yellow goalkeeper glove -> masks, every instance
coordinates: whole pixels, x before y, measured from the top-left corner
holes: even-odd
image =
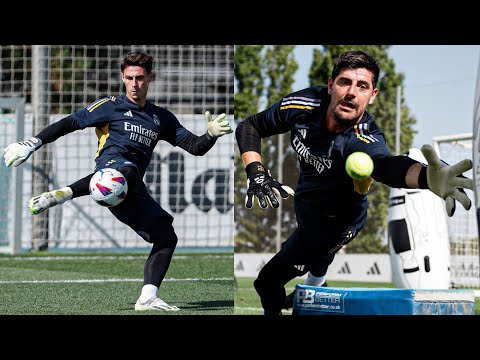
[[[207,119],[208,128],[207,132],[210,137],[219,137],[233,132],[228,121],[225,113],[223,113],[213,120],[211,115],[209,111],[205,112],[206,121]]]
[[[471,160],[465,159],[451,166],[441,161],[432,146],[428,145],[423,145],[421,150],[428,163],[427,170],[427,178],[428,188],[434,193],[446,201],[446,210],[449,217],[453,216],[455,209],[455,200],[459,201],[467,211],[472,205],[471,201],[465,192],[463,188],[473,190],[473,180],[462,175],[462,173],[471,169],[473,165]]]
[[[42,141],[36,137],[32,137],[31,139],[24,141],[16,143],[11,144],[4,149],[4,160],[5,163],[9,168],[12,164],[16,167],[21,164],[29,158],[33,152],[39,148],[42,144]]]

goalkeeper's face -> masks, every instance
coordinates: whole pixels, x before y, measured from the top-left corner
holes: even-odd
[[[122,79],[125,85],[128,98],[141,106],[144,106],[147,96],[149,84],[153,77],[153,73],[147,74],[145,68],[140,66],[127,66],[124,70],[122,75]]]
[[[344,124],[357,122],[362,116],[367,106],[373,103],[378,90],[373,87],[373,73],[363,67],[356,69],[345,69],[333,80],[329,78],[328,85],[328,92],[331,96],[331,100],[330,107],[333,112],[334,117],[337,122]]]

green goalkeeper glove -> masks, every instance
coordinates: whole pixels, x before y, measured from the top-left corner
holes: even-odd
[[[260,207],[264,209],[269,205],[274,208],[279,208],[279,202],[277,196],[281,196],[284,200],[290,195],[294,196],[294,190],[288,186],[283,185],[271,177],[270,171],[265,169],[263,165],[259,162],[253,162],[246,166],[247,180],[247,194],[245,200],[245,207],[249,209],[253,207],[254,198],[256,197]]]
[[[209,111],[205,112],[206,121],[207,119],[208,128],[207,132],[210,137],[219,137],[233,132],[228,121],[229,120],[225,120],[227,114],[223,113],[213,120],[211,115]]]
[[[12,164],[16,167],[21,164],[29,158],[34,151],[35,151],[42,145],[42,141],[36,137],[32,137],[31,139],[24,141],[16,143],[11,144],[4,149],[4,161],[9,168]]]
[[[428,145],[423,145],[421,150],[428,163],[426,170],[428,187],[431,191],[446,201],[446,210],[449,217],[453,216],[455,209],[455,200],[459,201],[467,211],[469,210],[472,204],[464,189],[465,188],[473,190],[473,180],[462,175],[462,173],[471,169],[473,165],[471,160],[465,159],[452,166],[441,161],[432,146]]]

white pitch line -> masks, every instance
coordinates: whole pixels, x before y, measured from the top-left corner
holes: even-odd
[[[248,288],[240,287],[236,289],[239,291],[256,291],[256,289],[254,288]],[[284,289],[287,291],[292,291],[296,288],[290,288],[288,287]]]
[[[129,260],[146,259],[147,255],[123,256],[102,256],[95,255],[91,256],[56,256],[34,257],[0,257],[0,261],[7,261],[16,260],[20,261],[24,260],[29,261],[43,261],[66,260],[102,260],[100,259],[109,260],[121,260],[119,259]],[[215,259],[230,258],[234,256],[229,254],[227,255],[212,255],[198,256],[193,255],[191,256],[181,255],[175,256],[174,254],[173,260],[182,260],[195,258],[204,259]]]
[[[97,260],[101,259],[110,260],[117,260],[121,259],[130,260],[143,259],[147,256],[46,256],[44,257],[10,257],[0,258],[0,261],[44,261],[67,260]]]
[[[262,308],[248,307],[243,307],[235,306],[234,309],[249,311],[254,311],[263,312],[263,309]]]
[[[0,281],[0,284],[38,284],[63,283],[104,283],[127,282],[141,282],[144,280],[139,278],[135,279],[124,279],[114,278],[112,279],[75,279],[53,280],[6,280]],[[180,282],[187,281],[185,282],[204,281],[233,281],[233,278],[204,278],[206,279],[198,278],[169,278],[162,281]]]
[[[235,310],[252,311],[259,312],[260,314],[258,315],[263,315],[263,308],[247,307],[243,307],[235,306],[234,308]],[[292,312],[288,310],[282,310],[282,314],[292,314]]]

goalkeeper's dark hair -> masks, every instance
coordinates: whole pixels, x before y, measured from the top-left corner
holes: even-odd
[[[335,60],[334,65],[331,76],[333,81],[339,75],[342,70],[347,69],[353,69],[364,68],[372,72],[373,76],[373,87],[375,88],[378,81],[380,69],[377,60],[368,54],[362,51],[350,51],[342,54]]]
[[[150,74],[152,70],[153,61],[153,57],[144,53],[139,51],[128,53],[125,57],[121,62],[120,66],[122,74],[126,66],[137,66],[144,67],[147,73]]]

